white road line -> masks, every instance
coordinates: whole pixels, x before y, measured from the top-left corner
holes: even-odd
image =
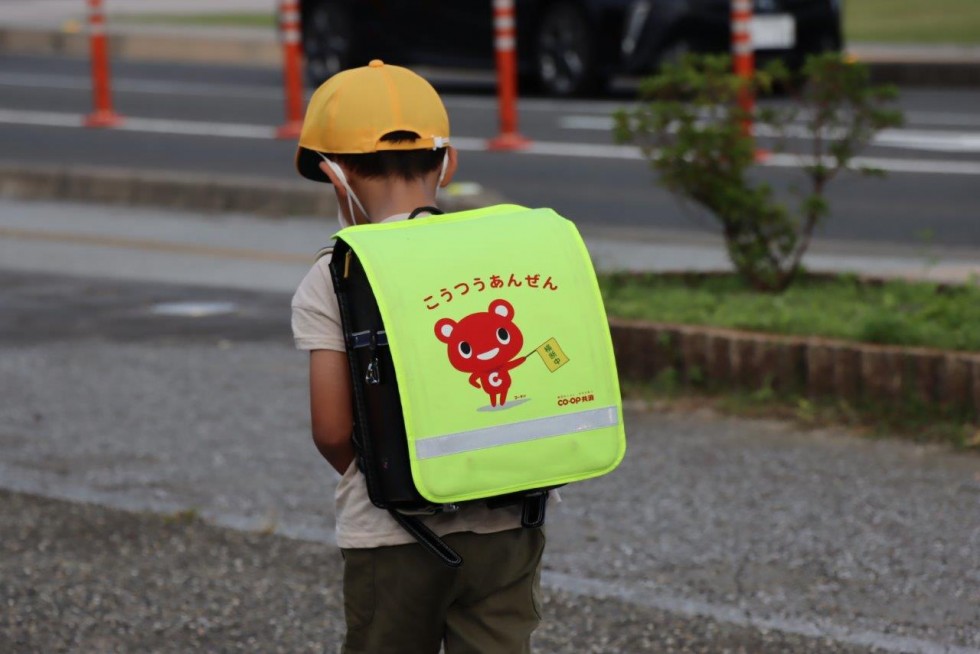
[[[542,575],[542,581],[546,586],[594,598],[610,598],[676,615],[695,618],[706,617],[724,623],[766,631],[775,631],[816,638],[823,638],[839,643],[903,654],[977,654],[978,649],[866,630],[853,629],[825,620],[808,621],[799,619],[774,617],[770,618],[754,617],[750,611],[735,606],[718,604],[666,595],[640,583],[625,584],[579,577],[545,570]]]
[[[545,569],[541,580],[545,587],[595,599],[611,598],[622,602],[688,618],[709,618],[719,622],[762,631],[774,631],[809,637],[827,639],[838,643],[871,648],[885,652],[899,654],[978,654],[976,649],[873,631],[852,629],[825,619],[806,620],[775,616],[767,618],[753,616],[749,611],[734,605],[717,604],[664,594],[642,583],[618,583],[597,579],[570,575]],[[43,480],[16,467],[0,463],[2,487],[15,492],[28,493],[70,502],[85,502],[123,511],[171,514],[187,508],[179,503],[92,489],[88,485],[72,482]],[[237,531],[252,532],[267,528],[264,518],[208,508],[202,511],[202,516],[212,524]],[[336,546],[334,531],[280,518],[274,532],[281,536]]]
[[[937,130],[895,129],[886,129],[879,133],[872,142],[874,146],[956,153],[969,153],[980,152],[980,132],[958,132]],[[561,128],[572,130],[590,130],[611,132],[613,125],[612,117],[572,115],[561,117],[558,122]],[[783,135],[789,138],[800,139],[809,139],[809,132],[803,125],[795,124],[787,127]],[[754,132],[758,137],[779,137],[780,133],[763,125],[756,125]]]
[[[111,80],[116,91],[157,95],[190,95],[213,97],[280,101],[283,93],[278,86],[255,85],[215,84],[204,82],[173,80],[149,80],[118,76]],[[588,115],[566,117],[570,119],[595,119],[597,127],[589,126],[587,122],[581,127],[568,127],[572,129],[608,129],[610,124],[607,115],[631,104],[631,100],[595,100],[575,101],[540,98],[520,98],[518,108],[522,111],[555,114],[566,112],[575,112]],[[0,87],[12,87],[83,91],[88,93],[92,86],[87,74],[79,75],[6,72],[0,72]],[[980,115],[973,113],[909,110],[904,113],[908,124],[942,127],[980,127]],[[443,98],[447,106],[453,108],[497,111],[497,97],[467,97],[448,95]],[[492,85],[493,79],[488,76],[487,83]],[[571,120],[569,125],[574,125],[577,120]]]
[[[270,140],[275,138],[276,128],[268,125],[137,118],[126,117],[121,125],[112,129],[119,131],[211,137]],[[622,160],[642,160],[643,156],[636,147],[626,146],[539,141],[535,141],[526,149],[512,153],[521,156],[546,156]],[[863,157],[855,160],[855,166],[869,166],[896,173],[980,175],[980,162],[915,159],[897,159],[877,157]],[[84,127],[84,115],[77,114],[0,109],[0,124],[76,128]],[[811,158],[785,154],[771,156],[761,165],[782,168],[800,168],[812,162]],[[458,149],[466,151],[487,151],[487,140],[470,137],[453,137],[452,142]]]

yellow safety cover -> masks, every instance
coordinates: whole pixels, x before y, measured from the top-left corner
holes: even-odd
[[[626,453],[621,399],[608,323],[589,254],[574,225],[551,210],[501,205],[488,208],[405,221],[348,227],[337,234],[358,256],[377,299],[397,375],[414,482],[420,494],[433,503],[452,503],[582,480],[610,472]]]

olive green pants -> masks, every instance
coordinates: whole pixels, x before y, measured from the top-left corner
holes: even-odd
[[[463,557],[464,565],[457,569],[449,568],[417,544],[344,550],[344,592],[347,633],[343,649],[344,654],[437,654],[444,643],[446,654],[517,654],[530,652],[530,636],[541,620],[539,597],[541,561],[545,541],[542,529],[515,529],[491,534],[455,533],[443,539]]]

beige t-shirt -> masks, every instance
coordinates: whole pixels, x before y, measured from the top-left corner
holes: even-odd
[[[410,543],[415,540],[396,523],[387,511],[375,507],[369,500],[366,481],[354,462],[341,478],[335,491],[337,544],[343,548],[365,548]],[[292,300],[292,327],[296,348],[303,350],[323,349],[345,351],[343,334],[339,310],[328,267],[330,259],[329,254],[319,259],[301,282]],[[520,505],[491,510],[479,502],[466,506],[457,512],[423,517],[424,523],[438,535],[467,531],[479,533],[491,533],[520,527]],[[393,216],[387,221],[405,218],[407,214],[403,216]]]

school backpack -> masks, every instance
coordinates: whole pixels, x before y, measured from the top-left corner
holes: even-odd
[[[462,564],[460,557],[418,519],[420,515],[457,510],[462,503],[482,501],[493,507],[521,502],[523,526],[543,525],[548,489],[609,473],[620,463],[626,451],[621,399],[609,329],[593,267],[584,244],[574,225],[550,209],[529,209],[515,205],[500,205],[476,210],[349,227],[337,233],[330,268],[341,315],[353,383],[355,452],[373,504],[388,511],[403,528],[451,567]]]

